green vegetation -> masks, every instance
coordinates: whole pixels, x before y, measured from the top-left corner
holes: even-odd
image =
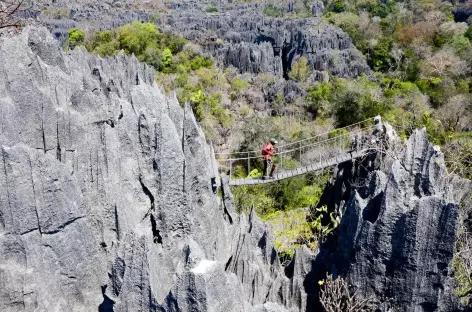
[[[209,13],[214,13],[218,12],[218,10],[215,6],[212,6],[208,7],[205,11]]]
[[[466,23],[456,23],[451,19],[453,7],[429,0],[408,2],[367,0],[357,1],[352,0],[344,1],[332,0],[327,2],[325,20],[340,27],[350,35],[358,49],[362,51],[369,65],[375,72],[375,79],[331,80],[329,85],[309,86],[307,101],[310,107],[322,116],[334,116],[339,126],[378,114],[382,115],[399,127],[400,132],[407,136],[414,127],[426,127],[431,139],[434,143],[442,146],[450,169],[466,177],[472,177],[472,170],[467,157],[457,158],[454,154],[465,155],[469,150],[470,136],[464,136],[472,120],[472,99],[469,86],[472,82],[470,75],[470,59],[472,55],[472,48],[470,41],[472,30]]]
[[[134,54],[140,61],[145,62],[151,65],[158,71],[166,73],[173,73],[177,72],[177,65],[182,64],[186,69],[196,65],[191,62],[195,59],[189,59],[188,55],[185,55],[186,62],[174,62],[174,58],[185,59],[178,53],[183,53],[183,48],[187,41],[180,37],[167,34],[161,34],[153,23],[147,23],[133,22],[133,23],[125,25],[116,30],[108,30],[95,33],[85,44],[88,50],[102,56],[112,56],[117,54],[121,49],[127,54]],[[202,65],[211,66],[211,60],[210,62]]]
[[[81,30],[76,28],[73,28],[68,30],[68,45],[70,49],[74,49],[75,47],[79,45],[83,45],[85,41],[85,35],[84,31]]]
[[[272,4],[267,4],[265,8],[263,9],[263,13],[269,16],[276,17],[282,17],[283,15],[283,10],[279,9],[279,8]]]
[[[314,209],[295,209],[284,211],[280,210],[262,217],[272,228],[275,239],[274,246],[278,252],[282,260],[290,260],[294,255],[296,249],[304,245],[313,250],[315,249],[318,243],[331,233],[333,229],[338,225],[332,214],[329,216],[326,206]],[[327,225],[323,225],[323,219],[332,219]]]
[[[45,15],[47,15],[55,19],[59,19],[68,18],[70,15],[71,10],[68,8],[58,8],[51,7],[49,8],[43,9],[41,13]]]
[[[209,138],[216,138],[215,127],[230,127],[232,120],[230,111],[222,106],[223,93],[215,90],[216,82],[226,78],[218,72],[211,58],[201,53],[199,47],[178,36],[160,32],[154,24],[150,23],[133,22],[117,29],[97,32],[91,35],[89,40],[85,40],[85,33],[79,29],[69,29],[69,47],[72,48],[78,45],[85,45],[88,50],[102,56],[114,56],[122,50],[127,54],[134,54],[139,61],[146,62],[157,70],[156,79],[168,90],[175,90],[181,103],[190,102],[197,118],[202,124],[206,133]]]
[[[253,206],[257,214],[263,217],[279,211],[289,210],[297,208],[309,207],[318,203],[324,187],[330,176],[329,172],[322,175],[307,174],[303,176],[279,181],[275,183],[260,185],[236,187],[233,190],[237,212],[246,212]],[[262,175],[262,163],[260,167],[252,170],[248,177],[257,177]],[[245,170],[240,167],[236,167],[234,178],[246,177]]]
[[[249,186],[239,186],[232,189],[237,211],[248,213],[251,208],[255,209],[256,213],[271,225],[274,231],[275,246],[282,260],[289,260],[299,246],[304,245],[314,250],[318,242],[331,232],[338,225],[332,214],[328,214],[327,208],[323,207],[309,211],[307,207],[316,207],[322,194],[323,190],[331,175],[331,171],[326,171],[321,175],[311,174],[280,181],[275,183]],[[252,170],[248,177],[261,177],[262,168],[257,168]],[[245,177],[245,170],[241,167],[235,167],[235,177]]]
[[[302,56],[301,57],[293,62],[292,65],[290,72],[288,74],[289,77],[294,80],[300,82],[305,82],[307,78],[311,75],[311,70],[309,66],[308,65],[308,61],[306,57]]]

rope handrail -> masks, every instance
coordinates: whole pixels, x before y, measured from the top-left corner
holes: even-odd
[[[316,143],[309,144],[289,150],[276,153],[276,157],[278,155],[282,155],[298,151],[303,149],[307,147],[313,147],[315,146],[324,144],[331,141],[335,141],[337,139],[368,131],[373,129],[375,127],[370,127],[368,128],[367,128],[356,131],[351,132],[344,134],[331,138],[320,141],[314,142]],[[259,155],[257,156],[251,156],[240,158],[219,159],[221,160],[219,161],[227,162],[231,162],[243,160],[254,159],[259,159],[263,156]]]
[[[372,121],[375,119],[373,118],[369,118],[359,122],[343,127],[334,129],[314,136],[293,142],[281,145],[280,144],[278,148],[280,149],[284,147],[292,145],[299,144],[306,141],[318,138],[324,136],[352,127],[362,124],[368,121]],[[223,155],[244,154],[256,154],[254,153],[260,154],[260,150],[254,150],[250,151],[232,152],[215,153],[215,156]],[[243,159],[247,159],[247,156],[246,158]]]

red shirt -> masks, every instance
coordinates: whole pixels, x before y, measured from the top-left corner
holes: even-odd
[[[266,160],[271,159],[272,156],[274,152],[274,146],[270,143],[269,143],[265,145],[262,150],[263,159]]]

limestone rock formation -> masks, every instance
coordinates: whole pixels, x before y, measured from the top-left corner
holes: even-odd
[[[65,54],[45,28],[27,27],[19,36],[0,39],[0,311],[96,311],[103,312],[170,311],[289,312],[318,311],[317,283],[327,272],[345,277],[365,297],[373,296],[379,303],[379,311],[460,311],[453,290],[451,262],[459,216],[458,204],[470,193],[470,184],[446,174],[443,157],[434,150],[423,129],[416,131],[385,173],[375,167],[362,173],[365,182],[343,193],[343,200],[334,200],[334,206],[344,211],[337,232],[314,254],[305,247],[297,250],[291,264],[283,269],[273,247],[270,231],[254,213],[237,215],[226,177],[222,179],[220,197],[214,155],[189,107],[181,107],[174,97],[165,97],[154,81],[154,70],[122,53],[113,58],[103,59],[89,54],[81,47]]]
[[[313,71],[310,81],[322,80],[326,73],[342,77],[355,77],[363,73],[369,74],[371,71],[361,53],[356,49],[348,35],[339,28],[323,21],[319,17],[324,9],[323,1],[315,1],[312,6],[313,15],[318,18],[304,19],[286,19],[269,17],[261,13],[263,6],[243,4],[237,5],[223,1],[219,4],[221,12],[214,14],[206,14],[203,3],[192,1],[177,1],[168,5],[171,9],[163,14],[156,14],[156,10],[165,6],[163,2],[147,3],[131,0],[121,1],[106,1],[88,0],[78,3],[68,0],[41,0],[36,3],[38,10],[31,10],[25,18],[29,19],[29,23],[37,23],[47,26],[59,41],[64,42],[68,35],[68,28],[77,27],[87,30],[98,30],[115,28],[136,20],[146,22],[153,20],[164,30],[179,34],[189,39],[200,43],[224,66],[234,66],[242,72],[256,73],[269,73],[286,78],[294,60],[301,56],[306,56]],[[63,10],[67,16],[55,17],[56,10]]]
[[[370,73],[370,69],[361,54],[354,46],[349,36],[340,29],[319,19],[279,19],[266,16],[256,10],[234,10],[215,15],[210,15],[196,11],[184,10],[171,12],[158,21],[162,28],[167,30],[180,32],[184,37],[199,42],[218,59],[221,64],[234,66],[242,72],[259,73],[264,72],[286,77],[294,60],[301,56],[307,57],[309,64],[313,70],[312,80],[322,80],[323,72],[342,77],[355,77],[363,73]]]
[[[316,260],[316,265],[325,266],[327,271],[347,278],[350,283],[358,288],[359,293],[365,297],[376,298],[380,311],[460,311],[454,292],[451,263],[453,255],[459,216],[458,202],[464,191],[454,189],[454,185],[446,172],[443,155],[438,154],[428,140],[424,129],[415,131],[409,140],[404,150],[393,164],[387,175],[380,171],[369,172],[364,188],[353,190],[345,204],[345,212],[338,228],[338,236],[325,244]]]
[[[189,108],[180,106],[174,97],[166,98],[154,83],[154,71],[134,58],[120,54],[114,58],[102,59],[89,54],[82,47],[65,54],[46,29],[29,27],[19,36],[0,39],[0,114],[1,118],[0,225],[0,311],[130,311],[301,311],[300,304],[292,301],[292,293],[304,291],[291,286],[277,258],[267,227],[253,214],[236,216],[227,184],[221,200],[215,190],[216,166],[213,153]]]

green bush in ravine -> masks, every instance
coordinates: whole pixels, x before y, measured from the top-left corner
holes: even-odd
[[[237,210],[241,212],[248,212],[252,206],[259,215],[263,217],[278,211],[285,211],[297,208],[309,207],[311,205],[316,206],[320,198],[325,185],[330,177],[330,172],[328,171],[320,175],[310,174],[279,181],[275,183],[251,186],[237,187],[232,189]],[[235,178],[242,177],[247,177],[246,172],[243,167],[235,167],[233,173]],[[256,168],[251,171],[250,176],[255,177],[262,175],[262,168]]]
[[[211,6],[207,8],[206,9],[205,11],[209,13],[214,13],[218,12],[218,9],[216,7],[212,6]]]
[[[338,225],[333,214],[329,214],[325,206],[308,212],[308,207],[316,207],[319,201],[325,186],[332,174],[329,170],[317,175],[312,173],[268,184],[233,187],[232,191],[237,211],[248,213],[252,207],[262,219],[270,224],[273,230],[275,240],[274,245],[282,261],[291,259],[297,247],[305,245],[312,249]],[[236,166],[233,171],[234,177],[246,177],[246,172],[243,166]],[[256,178],[262,175],[260,168],[254,168],[247,177]]]
[[[328,10],[332,12],[339,13],[340,13],[345,11],[345,5],[342,0],[338,0],[334,1],[329,5]]]
[[[307,95],[305,101],[308,105],[308,110],[316,117],[322,117],[329,116],[330,112],[329,107],[329,100],[332,96],[332,83],[322,82],[324,83],[314,84],[307,89]]]
[[[73,28],[68,30],[68,45],[70,49],[74,49],[75,47],[79,45],[83,45],[85,41],[85,33],[81,29]]]
[[[268,4],[263,10],[263,13],[266,15],[274,17],[282,17],[283,15],[283,11],[272,4]]]

